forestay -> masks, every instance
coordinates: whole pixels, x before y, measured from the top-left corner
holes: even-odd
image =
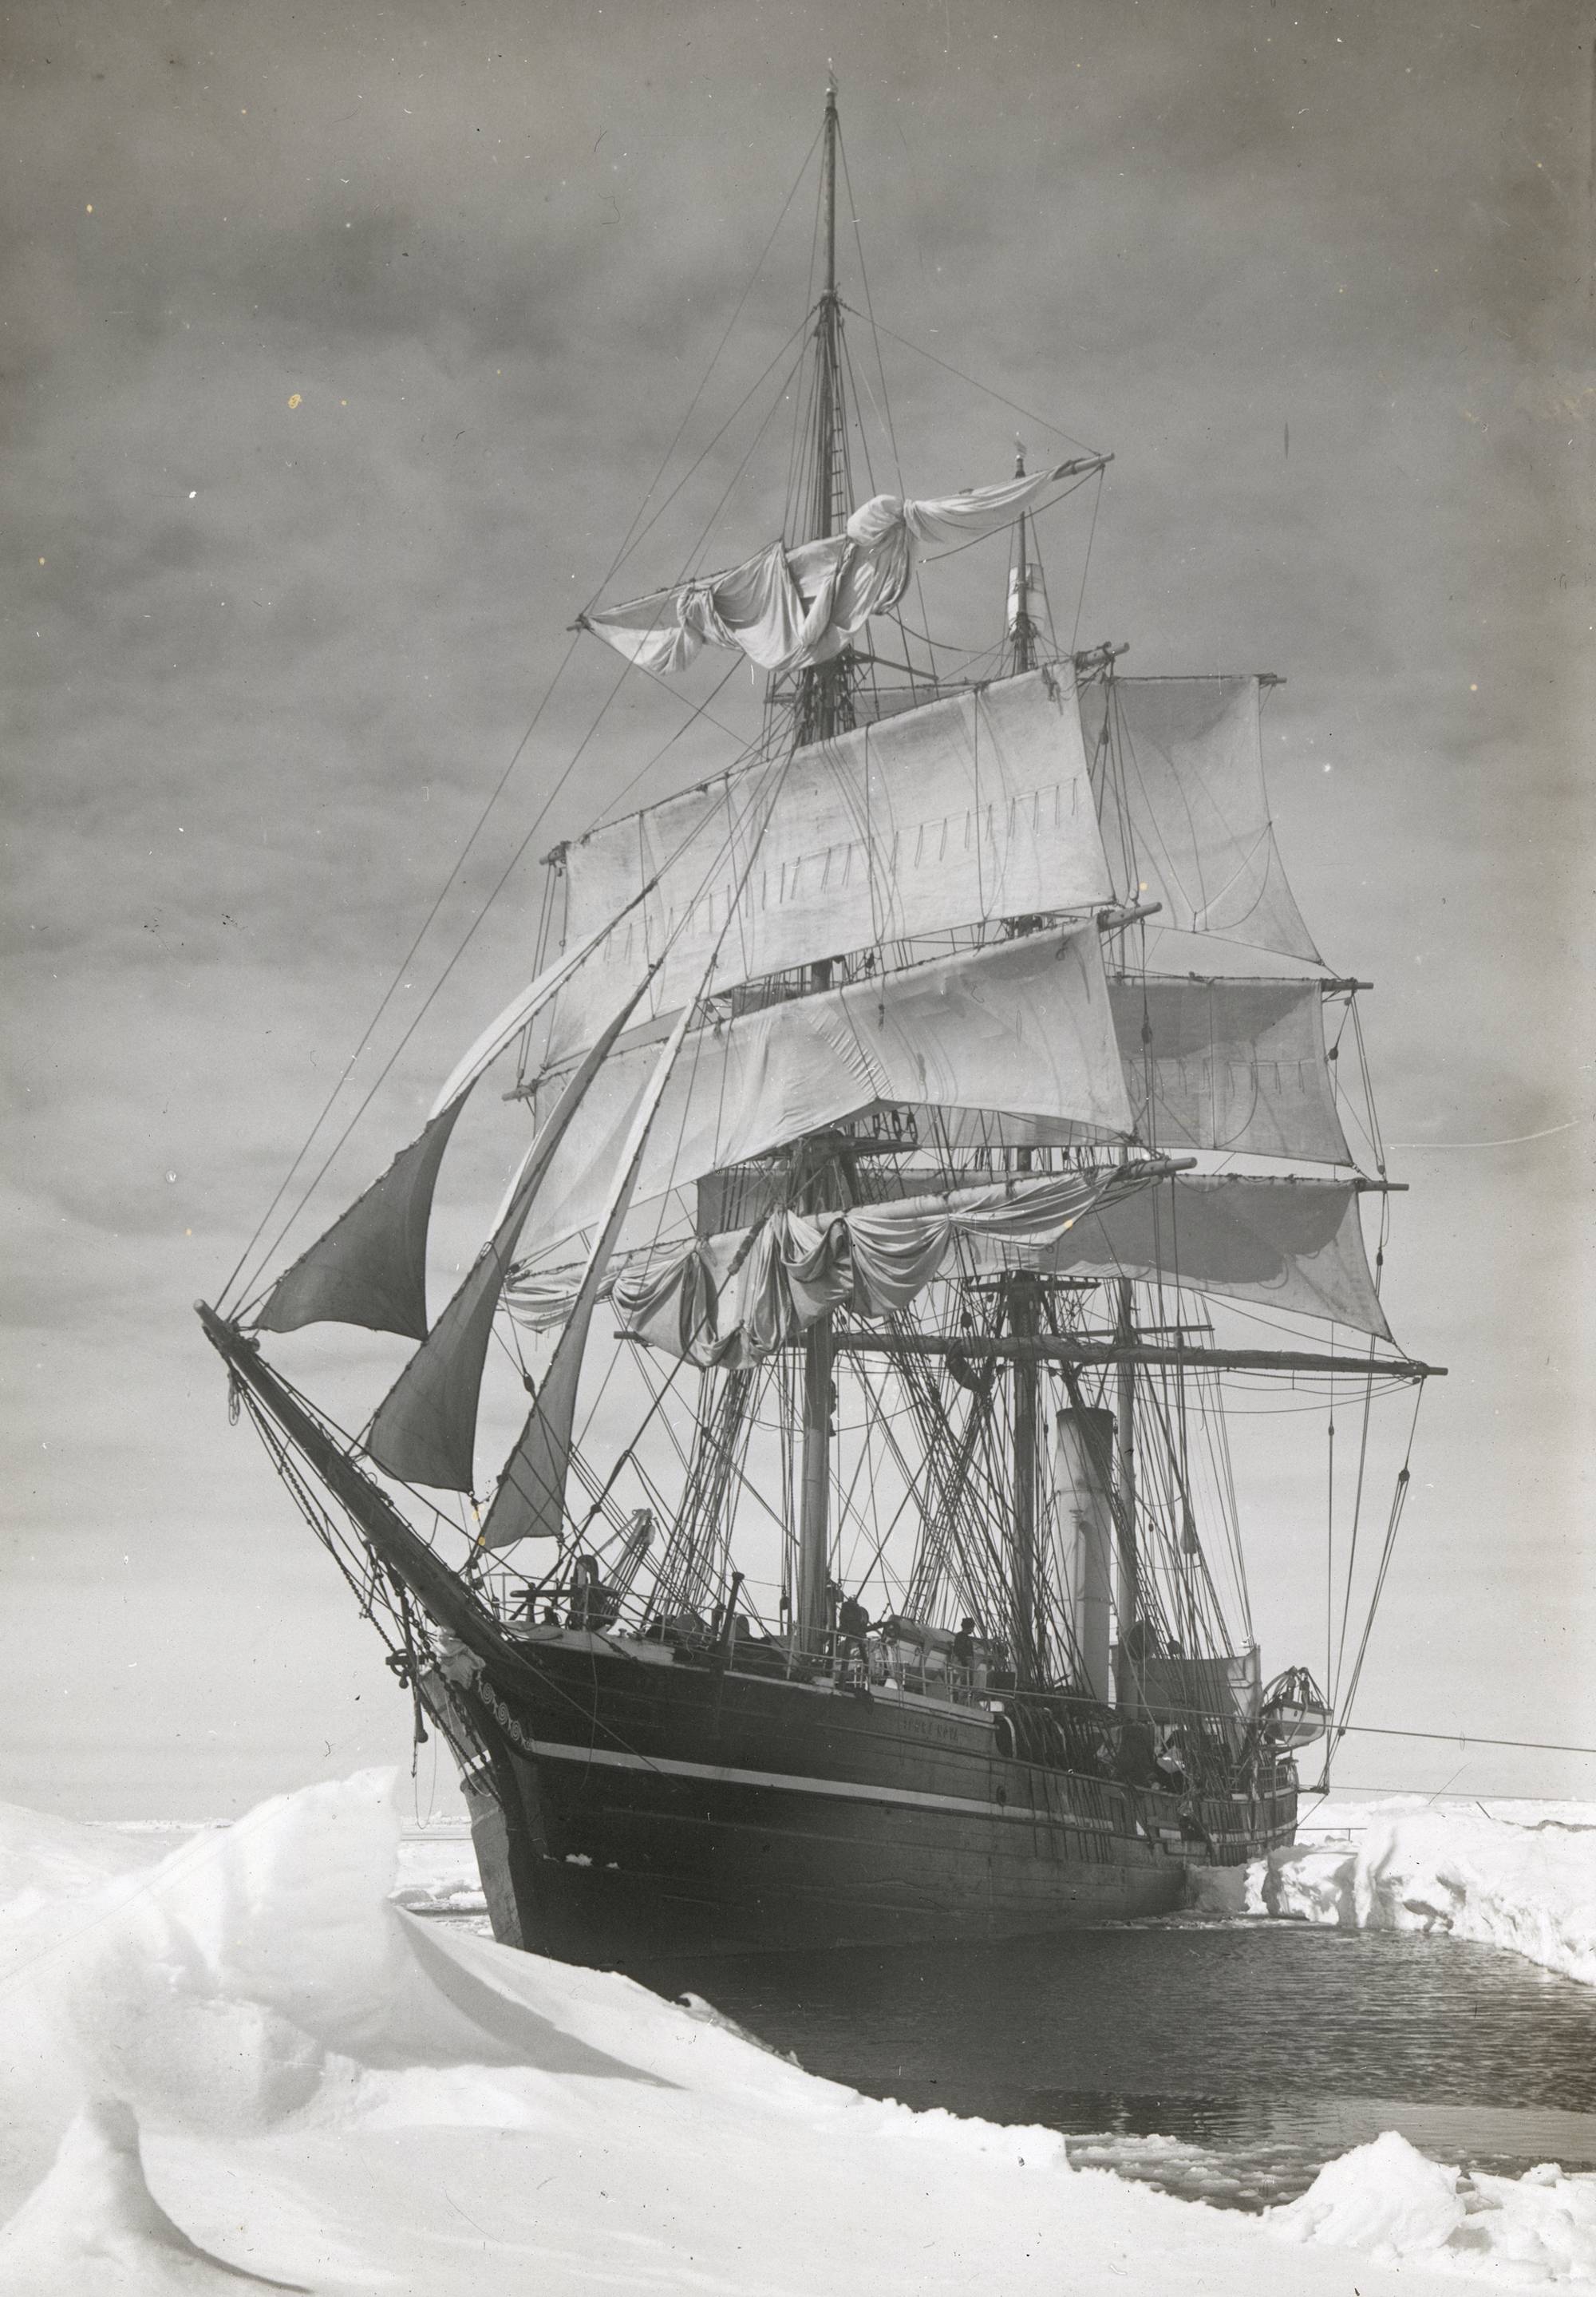
[[[1257,677],[1143,679],[1115,677],[1081,688],[1082,724],[1111,869],[1122,896],[1162,904],[1161,926],[1244,943],[1311,962],[1320,959],[1284,872],[1269,814],[1261,748],[1260,682]]]
[[[898,960],[893,947],[1020,915],[1088,910],[1113,894],[1090,786],[1079,717],[1066,674],[1046,669],[947,699],[717,780],[590,834],[564,850],[567,943],[589,935],[631,904],[637,905],[560,995],[552,1021],[549,1061],[574,1057],[662,952],[666,961],[649,995],[653,1013],[674,1012],[698,978],[722,933],[712,991],[843,954],[876,950],[884,967]]]

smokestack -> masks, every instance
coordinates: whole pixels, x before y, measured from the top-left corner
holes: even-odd
[[[1110,1698],[1110,1600],[1113,1542],[1112,1483],[1115,1416],[1107,1410],[1065,1410],[1058,1412],[1056,1454],[1057,1488],[1067,1566],[1071,1625],[1082,1661],[1087,1694],[1106,1705]]]

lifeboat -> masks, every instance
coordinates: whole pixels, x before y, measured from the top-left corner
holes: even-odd
[[[1295,1750],[1324,1736],[1329,1722],[1329,1707],[1307,1668],[1288,1668],[1263,1691],[1261,1709],[1261,1725],[1266,1741],[1283,1750]]]

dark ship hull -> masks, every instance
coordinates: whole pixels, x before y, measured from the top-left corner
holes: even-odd
[[[459,1757],[494,1932],[500,1941],[580,1964],[635,1967],[673,1957],[863,1946],[984,1941],[1168,1912],[1181,1902],[1190,1864],[1238,1864],[1293,1837],[1296,1774],[1282,1763],[1267,1794],[1191,1799],[1036,1760],[1014,1750],[1015,1717],[891,1688],[858,1689],[745,1672],[720,1658],[622,1636],[549,1628],[520,1642],[514,1686],[489,1665],[461,1658],[425,1682],[426,1700]]]

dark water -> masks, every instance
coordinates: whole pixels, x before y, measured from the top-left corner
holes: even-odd
[[[807,2068],[875,2095],[1065,2133],[1071,2158],[1224,2205],[1255,2210],[1294,2196],[1334,2155],[1392,2128],[1438,2159],[1501,2175],[1553,2159],[1567,2169],[1596,2169],[1596,1993],[1513,1955],[1449,1939],[1271,1922],[1199,1922],[1175,1918],[984,1947],[855,1952],[714,1963],[679,1980],[735,2021]]]

